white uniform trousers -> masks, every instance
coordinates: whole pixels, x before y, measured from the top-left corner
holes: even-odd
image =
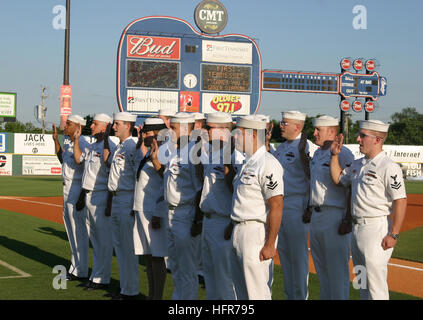
[[[113,196],[111,216],[111,223],[113,239],[113,244],[119,267],[121,294],[132,296],[139,294],[139,264],[138,257],[134,251],[133,230],[135,221],[135,217],[131,215],[133,205],[134,191],[118,191],[116,195]]]
[[[75,205],[79,197],[81,190],[81,180],[72,180],[64,183],[63,190],[63,217],[64,223],[71,249],[71,263],[68,273],[78,277],[84,278],[88,277],[88,265],[89,245],[88,234],[86,224],[86,210],[77,211]]]
[[[202,262],[204,275],[206,295],[206,300],[235,300],[235,295],[231,272],[229,257],[232,245],[231,240],[224,240],[224,231],[231,221],[229,215],[228,217],[220,216],[216,214],[211,214],[210,218],[204,217],[201,243],[202,247]]]
[[[195,207],[190,205],[186,205],[175,208],[174,210],[169,209],[168,242],[168,255],[171,268],[171,272],[174,286],[174,290],[172,296],[172,300],[194,300],[198,298],[198,270],[199,266],[198,257],[198,247],[200,243],[201,236],[192,237],[190,230],[194,219]]]
[[[291,196],[284,198],[284,204],[282,222],[280,230],[278,234],[278,252],[283,274],[284,291],[286,300],[306,300],[308,297],[309,259],[308,242],[310,224],[303,223],[302,218],[306,205],[307,198],[300,196]]]
[[[319,213],[314,207],[311,219],[310,232],[310,247],[313,260],[316,271],[320,284],[320,300],[349,300],[349,267],[348,263],[350,258],[350,245],[351,233],[344,235],[338,235],[338,229],[345,214],[345,209],[333,207],[322,206]]]
[[[232,245],[230,258],[231,270],[237,300],[271,300],[272,296],[273,272],[273,259],[260,261],[260,252],[264,245],[266,236],[265,224],[254,221],[244,221],[246,222],[237,223],[234,227],[232,235]]]
[[[390,227],[390,221],[386,216],[374,218],[358,218],[353,230],[352,245],[352,255],[354,266],[365,266],[367,283],[359,290],[361,300],[389,300],[389,293],[387,279],[387,266],[393,252],[393,248],[385,250],[382,247],[382,239],[388,234]],[[363,283],[359,283],[361,288]]]
[[[95,283],[109,284],[110,282],[113,252],[113,244],[111,230],[111,218],[105,215],[108,193],[107,191],[91,191],[86,194],[86,202],[87,218],[86,222],[90,240],[93,248],[93,265],[90,280]]]

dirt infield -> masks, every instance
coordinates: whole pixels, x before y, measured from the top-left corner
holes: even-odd
[[[63,224],[62,209],[63,197],[24,197],[0,196],[0,208],[14,212],[22,213],[54,222]],[[392,258],[388,266],[388,281],[390,290],[408,294],[423,298],[423,264]],[[401,231],[406,231],[418,227],[423,226],[423,195],[415,194],[408,194],[408,199],[407,214],[404,222]],[[316,273],[310,254],[310,272]],[[280,264],[278,257],[275,257],[275,264]],[[350,271],[354,268],[350,259]],[[351,280],[355,277],[351,272]]]

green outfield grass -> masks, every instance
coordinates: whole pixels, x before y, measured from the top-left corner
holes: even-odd
[[[35,196],[33,197],[42,196],[62,196],[62,189],[63,185],[61,176],[0,176],[0,196]]]
[[[88,292],[77,286],[80,282],[67,282],[67,288],[58,290],[53,288],[53,281],[57,274],[53,273],[53,268],[57,265],[69,266],[70,251],[64,227],[63,225],[26,215],[0,209],[0,254],[1,260],[31,275],[31,277],[2,279],[3,276],[18,275],[6,268],[0,268],[0,300],[109,300],[110,298],[103,296],[109,292],[114,293],[119,289],[119,277],[117,261],[113,257],[112,277],[110,289]],[[275,266],[275,272],[273,288],[273,300],[279,300],[284,299],[283,288],[283,278],[280,266]],[[309,300],[319,300],[319,283],[316,275],[310,273],[309,286]],[[140,301],[148,294],[146,271],[141,258],[139,269],[140,275]],[[173,288],[171,277],[168,273],[164,295],[164,299],[170,300]],[[400,300],[419,299],[415,297],[391,291],[391,299]],[[359,299],[358,291],[351,286],[350,293],[351,300]],[[199,300],[205,299],[205,290],[200,287],[199,292]]]
[[[406,190],[407,194],[422,194],[423,192],[423,181],[405,181]]]
[[[393,257],[396,258],[419,262],[423,263],[423,227],[419,227],[411,230],[406,231],[401,233],[400,238],[393,252]]]

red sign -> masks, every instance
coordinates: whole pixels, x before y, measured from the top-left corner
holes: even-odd
[[[363,103],[360,101],[356,100],[356,102],[355,100],[352,107],[354,111],[359,112],[363,109]]]
[[[367,101],[365,104],[365,110],[368,112],[373,112],[375,108],[374,103],[370,101]]]
[[[355,59],[353,65],[355,70],[358,71],[362,70],[363,68],[363,61],[360,59]]]
[[[348,100],[342,100],[340,104],[340,107],[342,111],[347,111],[349,110],[351,106]]]
[[[51,170],[51,174],[61,174],[61,168],[59,167],[52,167]]]
[[[376,66],[374,61],[372,60],[367,60],[366,63],[366,70],[371,71],[375,70]]]
[[[180,112],[199,112],[200,98],[200,93],[198,92],[183,92],[183,90],[180,94]]]
[[[63,116],[71,115],[72,113],[72,86],[70,85],[61,85],[60,90],[60,115]]]
[[[140,58],[159,59],[180,60],[180,39],[178,38],[153,37],[133,35],[128,35],[127,40],[127,57]]]
[[[341,60],[341,65],[342,69],[347,70],[351,68],[351,60],[350,60],[346,58],[345,58]]]
[[[241,109],[242,108],[242,104],[240,100],[240,97],[235,95],[216,95],[210,103],[211,107],[215,110],[220,112],[233,113]]]

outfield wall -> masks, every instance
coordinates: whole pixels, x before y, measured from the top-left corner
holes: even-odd
[[[7,133],[0,133],[0,175],[18,176],[23,175],[61,175],[61,166],[55,154],[55,148],[53,139],[51,134]],[[402,167],[404,175],[408,180],[423,180],[423,172],[422,168],[423,160],[423,146],[384,145],[384,150],[390,157]],[[358,144],[344,145],[352,151],[356,159],[362,157],[360,153]],[[59,134],[59,141],[63,146],[63,136]],[[110,137],[114,142],[118,142],[117,137]],[[86,136],[87,141],[90,141],[90,137]]]

